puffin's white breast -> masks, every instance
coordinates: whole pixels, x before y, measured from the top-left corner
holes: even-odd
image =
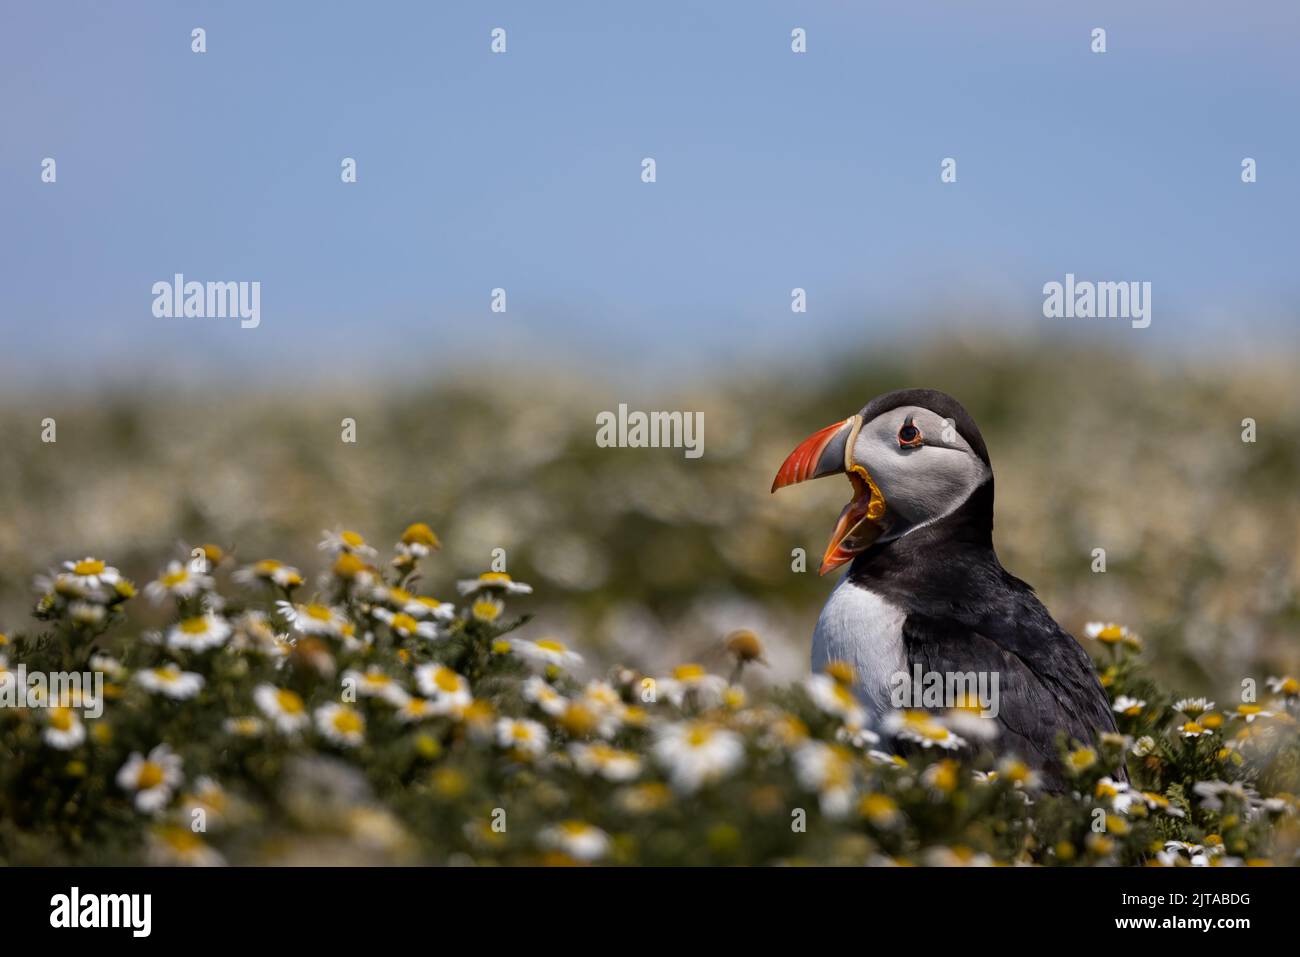
[[[882,597],[849,581],[846,574],[829,597],[819,617],[814,634],[812,650],[812,670],[819,673],[830,661],[841,660],[853,666],[856,677],[855,692],[877,717],[891,707],[890,688],[894,674],[906,671],[906,658],[902,634],[905,612]]]

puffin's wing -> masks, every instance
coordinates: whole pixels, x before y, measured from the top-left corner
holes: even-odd
[[[924,672],[997,672],[998,680],[999,750],[1014,752],[1044,773],[1046,787],[1055,791],[1065,787],[1056,739],[1062,731],[1068,740],[1091,745],[1098,733],[1116,731],[1108,700],[1095,675],[1088,654],[1043,611],[1039,614],[1012,615],[1000,621],[985,618],[977,628],[954,619],[909,614],[902,629],[909,670],[919,665]]]

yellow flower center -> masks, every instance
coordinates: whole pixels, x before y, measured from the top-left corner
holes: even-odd
[[[202,840],[194,833],[187,828],[179,827],[167,827],[159,830],[159,836],[171,849],[182,855],[190,854],[200,849],[203,845]]]
[[[892,816],[897,809],[896,803],[888,795],[880,794],[869,794],[861,801],[861,811],[866,817],[878,820]]]
[[[854,681],[855,675],[853,667],[845,661],[837,660],[827,664],[825,668],[825,673],[838,683],[844,685],[852,685]]]
[[[550,639],[543,639],[536,642],[536,646],[544,650],[556,653],[564,653],[568,650],[565,645],[557,641]]]
[[[438,537],[426,523],[415,523],[407,527],[402,536],[402,542],[406,544],[419,544],[431,547],[438,547]]]
[[[484,572],[479,577],[480,581],[486,583],[508,583],[512,581],[510,574],[499,572]]]
[[[100,574],[104,572],[106,567],[106,563],[100,560],[86,559],[76,563],[73,570],[76,575],[83,576],[91,576]]]
[[[418,622],[410,615],[403,613],[397,613],[391,620],[390,627],[396,631],[410,633],[415,632],[418,627]]]
[[[336,560],[333,571],[336,576],[346,579],[354,578],[366,568],[363,561],[355,555],[350,553],[344,553]]]
[[[1090,749],[1082,749],[1069,754],[1069,761],[1070,765],[1078,770],[1086,769],[1095,763],[1096,757],[1095,753]]]
[[[308,617],[318,621],[330,621],[333,617],[331,609],[327,606],[315,603],[306,606],[303,613]]]
[[[187,570],[182,566],[179,570],[164,574],[160,580],[163,585],[167,587],[173,587],[187,580],[189,576]]]
[[[693,663],[686,663],[676,667],[673,672],[673,677],[680,681],[688,681],[700,679],[705,676],[706,672],[701,665]]]
[[[186,634],[193,635],[203,634],[209,631],[208,620],[204,617],[200,616],[186,619],[181,622],[179,626],[182,632]]]
[[[335,730],[342,734],[349,735],[360,733],[364,727],[364,722],[359,713],[347,708],[343,708],[334,713],[332,722]]]
[[[489,621],[494,621],[501,613],[501,606],[493,601],[487,600],[482,600],[474,603],[472,610],[474,617],[480,620]]]
[[[153,762],[147,761],[140,767],[137,778],[137,789],[142,790],[148,790],[158,786],[164,781],[164,771],[161,766]]]
[[[701,747],[706,744],[711,740],[713,733],[711,729],[700,725],[696,725],[691,728],[686,737],[687,743],[692,747],[696,748]]]
[[[365,541],[362,536],[354,532],[345,530],[341,533],[340,538],[343,543],[349,547],[354,548],[365,547]]]
[[[917,729],[920,735],[930,740],[937,742],[941,742],[948,739],[949,731],[940,725],[933,723],[926,723]]]
[[[300,696],[296,693],[287,689],[278,689],[276,693],[276,702],[279,708],[284,712],[290,714],[294,714],[301,713],[304,708],[304,704]]]
[[[66,732],[72,729],[75,720],[72,711],[67,708],[56,708],[51,711],[49,718],[50,725],[60,732]]]
[[[440,667],[435,674],[434,679],[435,686],[440,690],[446,692],[453,692],[459,689],[460,685],[460,680],[458,675],[453,671],[444,667]]]

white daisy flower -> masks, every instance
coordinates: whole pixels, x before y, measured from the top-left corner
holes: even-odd
[[[255,716],[233,716],[223,720],[223,729],[226,733],[239,737],[252,738],[261,736],[265,730],[265,721]]]
[[[844,724],[856,727],[865,725],[867,717],[866,712],[848,686],[825,674],[813,674],[804,679],[803,685],[813,703],[818,709],[831,716],[840,718]]]
[[[822,813],[831,818],[843,817],[850,810],[854,793],[853,765],[848,752],[842,745],[829,745],[819,741],[809,741],[795,751],[792,758],[797,779],[803,788],[818,793]]]
[[[134,680],[151,693],[158,693],[177,700],[189,699],[197,695],[204,685],[204,678],[197,673],[183,671],[172,662],[159,667],[139,672],[134,676]]]
[[[277,609],[293,626],[295,630],[303,634],[339,638],[349,629],[347,619],[339,612],[330,606],[318,603],[296,604],[281,600],[276,603]]]
[[[1193,719],[1206,712],[1213,710],[1216,704],[1204,697],[1196,697],[1194,698],[1184,698],[1177,701],[1173,704],[1173,710],[1180,712]]]
[[[859,749],[866,750],[880,743],[880,736],[869,728],[859,725],[845,724],[835,731],[837,740]]]
[[[388,625],[395,634],[405,638],[416,637],[431,640],[439,638],[439,629],[433,621],[420,621],[406,612],[393,612],[385,608],[376,608],[373,613],[376,618]]]
[[[156,813],[170,801],[173,791],[181,782],[183,777],[181,759],[167,744],[159,744],[150,751],[146,758],[138,752],[133,752],[117,774],[116,781],[120,788],[134,793],[134,803],[137,810],[146,813]]]
[[[1150,810],[1159,810],[1171,817],[1181,818],[1185,817],[1185,812],[1176,806],[1167,798],[1157,793],[1144,791],[1139,793],[1140,797]]]
[[[46,717],[46,725],[42,737],[46,744],[59,750],[70,750],[78,746],[85,740],[86,734],[85,726],[72,708],[66,707],[56,707],[48,710]]]
[[[627,709],[618,691],[606,681],[594,680],[587,683],[584,687],[579,700],[594,713],[603,718],[613,719],[616,723],[621,724]]]
[[[414,596],[406,589],[379,581],[370,589],[370,596],[373,602],[394,609],[403,609],[403,606],[412,600]]]
[[[377,666],[371,666],[364,672],[351,669],[344,672],[341,680],[345,687],[351,686],[359,696],[378,698],[397,707],[404,705],[410,696],[397,681]]]
[[[266,613],[256,610],[250,610],[241,614],[232,622],[233,632],[232,639],[229,646],[235,651],[245,651],[275,659],[284,659],[294,646],[287,633],[277,633]]]
[[[223,856],[189,828],[173,825],[158,827],[148,836],[148,862],[159,866],[223,867],[226,862]]]
[[[1253,722],[1258,718],[1270,718],[1275,716],[1275,713],[1264,709],[1257,705],[1251,704],[1240,704],[1228,715],[1233,719],[1238,719],[1243,720],[1248,724]]]
[[[998,764],[996,774],[1001,779],[1010,781],[1016,789],[1031,790],[1036,790],[1043,784],[1040,774],[1023,761],[1013,756],[1003,758]]]
[[[431,663],[419,666],[415,672],[417,684],[421,693],[429,698],[431,706],[437,714],[458,714],[470,705],[473,699],[468,681],[462,676],[446,666]]]
[[[378,554],[375,548],[366,543],[364,537],[355,532],[345,530],[323,531],[324,537],[318,547],[335,555],[345,553],[371,558]]]
[[[298,569],[273,559],[264,559],[235,571],[231,576],[233,580],[241,584],[250,585],[258,583],[270,583],[287,590],[301,586],[306,581]]]
[[[996,718],[984,715],[980,710],[969,708],[955,708],[945,712],[943,721],[946,727],[967,740],[994,741],[999,735],[999,724]]]
[[[1211,857],[1222,852],[1222,847],[1206,846],[1187,842],[1171,840],[1165,843],[1165,850],[1176,854],[1180,852],[1187,855],[1191,865],[1195,867],[1211,866]]]
[[[721,703],[728,684],[725,678],[708,673],[703,666],[693,663],[685,663],[675,667],[669,676],[658,679],[656,683],[659,691],[675,706],[680,708],[685,706],[689,700],[696,708],[706,709],[716,707]]]
[[[1146,701],[1137,699],[1126,695],[1119,695],[1113,703],[1112,710],[1116,713],[1130,717],[1135,717],[1141,714],[1142,710],[1146,705]]]
[[[951,731],[937,716],[922,710],[905,709],[891,712],[885,717],[883,726],[887,732],[897,738],[921,744],[923,748],[937,747],[947,750],[954,750],[965,746],[966,741]]]
[[[290,734],[303,730],[309,724],[309,718],[305,704],[300,696],[292,690],[279,688],[270,684],[261,684],[255,688],[253,696],[255,702],[264,715],[272,721],[280,732]]]
[[[1089,638],[1105,644],[1115,644],[1129,637],[1129,631],[1126,627],[1110,622],[1090,622],[1085,625],[1085,635]]]
[[[724,778],[739,767],[744,758],[744,745],[740,735],[710,723],[696,720],[673,723],[659,729],[654,746],[654,753],[658,761],[667,769],[674,788],[681,792],[692,793],[704,785]]]
[[[170,562],[158,578],[145,586],[146,596],[155,603],[160,603],[170,596],[179,599],[190,599],[214,586],[213,578],[205,574],[193,572],[188,563],[174,560]]]
[[[99,592],[105,588],[112,590],[122,579],[117,569],[108,565],[102,560],[87,557],[79,561],[64,561],[63,566],[66,572],[66,577],[70,578],[74,586],[80,590],[82,594],[91,594]]]
[[[1266,684],[1271,692],[1289,697],[1300,695],[1300,681],[1290,676],[1283,676],[1279,677],[1267,677]]]
[[[424,698],[409,695],[396,712],[397,719],[404,724],[412,724],[436,716],[437,712],[431,702]]]
[[[562,695],[542,678],[538,676],[530,676],[523,685],[522,693],[525,699],[535,704],[545,713],[552,716],[558,716],[564,713],[569,703],[568,699]]]
[[[513,581],[510,575],[503,572],[485,572],[476,579],[463,580],[459,581],[457,587],[462,595],[468,595],[480,592],[495,592],[501,594],[532,594],[532,586],[522,583]]]
[[[1196,782],[1193,786],[1193,791],[1201,800],[1202,806],[1208,810],[1223,811],[1225,798],[1232,798],[1242,803],[1245,807],[1251,808],[1258,796],[1254,790],[1239,782],[1228,782],[1217,780]]]
[[[1132,805],[1142,801],[1140,793],[1133,790],[1127,782],[1117,781],[1107,775],[1098,781],[1094,789],[1094,797],[1110,801],[1112,810],[1118,813],[1126,814]]]
[[[486,594],[474,599],[469,607],[470,615],[474,620],[489,623],[494,623],[499,619],[504,610],[504,601]]]
[[[198,652],[206,651],[224,644],[231,634],[231,626],[221,617],[211,612],[184,619],[169,629],[166,638],[167,645],[172,648]]]
[[[89,660],[89,666],[92,671],[103,673],[106,678],[117,681],[125,678],[128,670],[114,657],[104,654],[93,654]]]
[[[549,740],[548,731],[539,723],[529,719],[516,719],[503,717],[498,719],[496,726],[496,739],[498,746],[515,750],[530,757],[536,757],[545,753]]]
[[[554,667],[566,670],[570,670],[582,664],[582,657],[557,640],[547,638],[535,641],[519,638],[507,639],[513,652],[529,663],[544,667]]]
[[[356,747],[364,743],[364,736],[366,725],[364,716],[356,709],[348,705],[337,703],[329,703],[316,709],[314,716],[317,729],[326,738],[334,743],[349,747]]]
[[[1180,726],[1179,731],[1180,735],[1185,739],[1190,739],[1214,734],[1212,730],[1194,721],[1189,720]]]
[[[634,779],[642,772],[642,759],[635,753],[615,748],[607,744],[599,742],[589,744],[575,742],[569,746],[569,752],[575,767],[581,773],[588,776],[597,775],[612,782],[625,782]]]
[[[402,606],[402,610],[407,614],[416,618],[447,622],[454,619],[456,611],[455,605],[448,602],[443,602],[428,596],[413,596]]]
[[[1153,737],[1147,735],[1143,735],[1136,740],[1131,748],[1131,752],[1134,756],[1141,757],[1145,757],[1154,751],[1156,743]]]
[[[180,804],[186,817],[193,820],[195,810],[202,810],[207,818],[221,820],[226,814],[230,805],[230,797],[216,780],[209,776],[204,775],[196,779],[191,787],[182,795]]]
[[[539,835],[539,842],[545,847],[556,849],[580,861],[594,861],[605,857],[609,852],[611,844],[609,837],[603,830],[581,821],[570,820],[545,828]]]
[[[397,545],[397,550],[401,554],[419,558],[429,555],[432,551],[441,548],[440,543],[436,534],[426,523],[416,522],[407,527]]]
[[[74,623],[85,626],[96,626],[102,623],[107,615],[103,606],[86,601],[72,601],[68,607],[68,616]]]

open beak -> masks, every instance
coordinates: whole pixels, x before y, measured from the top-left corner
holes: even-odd
[[[854,443],[862,424],[860,416],[854,416],[819,431],[800,444],[783,463],[772,485],[772,491],[808,480],[835,474],[847,474],[853,488],[853,497],[842,511],[822,560],[818,573],[823,575],[849,561],[857,554],[869,547],[884,530],[879,521],[885,512],[885,502],[878,486],[864,467],[852,461],[851,454]]]

